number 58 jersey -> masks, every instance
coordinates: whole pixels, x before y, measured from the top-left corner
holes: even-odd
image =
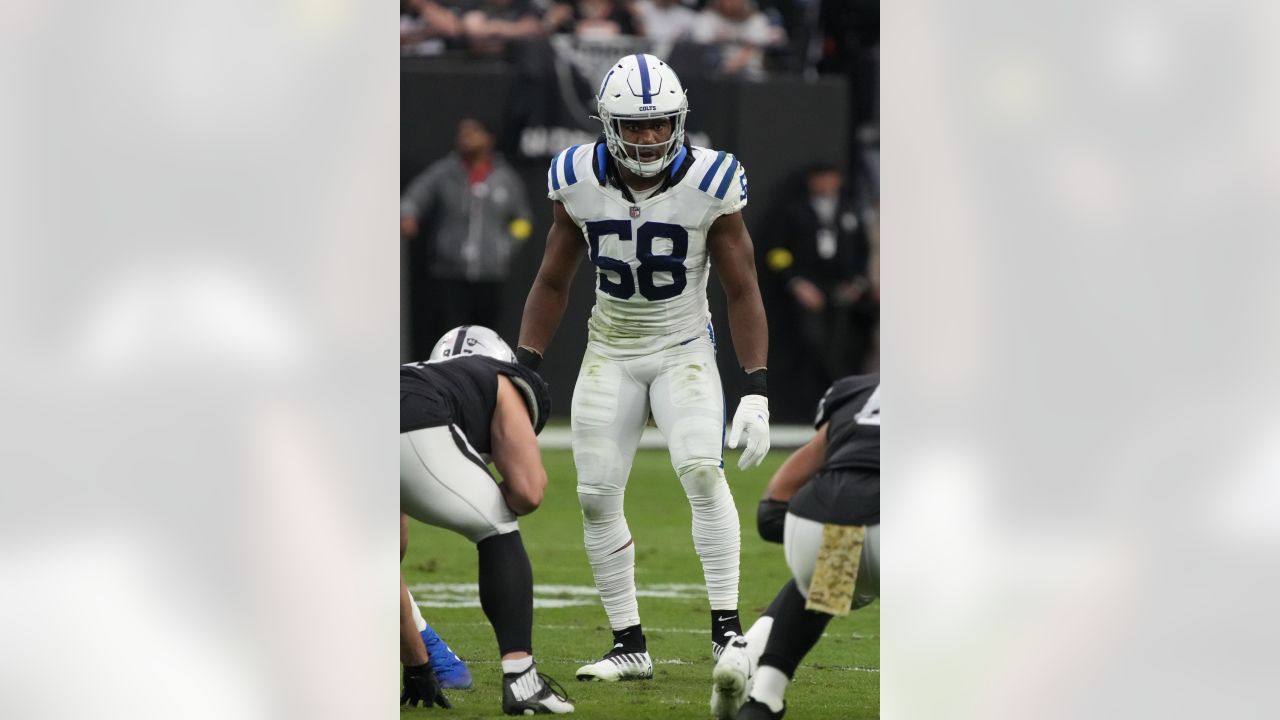
[[[747,204],[747,182],[744,168],[734,155],[701,147],[681,147],[654,195],[634,201],[620,190],[621,181],[603,141],[569,148],[555,157],[548,172],[548,198],[562,203],[586,241],[590,260],[596,268],[596,301],[588,322],[589,340],[604,357],[623,359],[647,355],[690,340],[709,331],[710,318],[706,290],[710,259],[707,246],[707,231],[719,216],[740,211]]]

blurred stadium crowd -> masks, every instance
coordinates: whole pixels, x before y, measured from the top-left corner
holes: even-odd
[[[512,334],[536,263],[548,222],[543,177],[550,157],[569,145],[593,141],[599,126],[590,120],[599,81],[615,58],[643,51],[666,59],[685,82],[691,102],[690,139],[694,145],[729,145],[752,169],[752,202],[747,211],[770,328],[770,363],[795,405],[780,397],[775,411],[780,421],[805,422],[816,398],[836,377],[878,370],[879,259],[879,8],[877,0],[403,0],[401,7],[402,94],[402,199],[404,360],[420,359],[446,330],[461,324],[481,324]]]
[[[706,69],[726,74],[760,77],[765,72],[843,72],[866,49],[879,43],[879,5],[877,0],[401,0],[401,54],[431,56],[449,53],[501,54],[509,41],[565,34],[595,41],[626,37],[642,38],[654,43],[651,52],[666,59],[682,45],[700,45],[721,53],[694,53],[710,60]]]

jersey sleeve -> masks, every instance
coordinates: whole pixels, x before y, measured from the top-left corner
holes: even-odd
[[[494,361],[499,373],[508,377],[523,396],[536,434],[540,433],[545,426],[551,412],[551,401],[548,385],[537,372],[517,364]]]
[[[837,383],[829,387],[818,402],[815,417],[813,424],[815,430],[819,428],[825,423],[829,421],[831,414],[834,410],[833,402],[836,398]]]
[[[745,168],[735,155],[720,150],[709,165],[697,170],[702,176],[694,180],[698,188],[712,197],[713,216],[727,215],[741,211],[746,206],[748,194]]]
[[[878,373],[867,375],[846,377],[838,380],[829,387],[818,403],[813,426],[816,430],[825,423],[830,421],[832,416],[838,409],[861,395],[871,393],[879,384],[879,377]]]
[[[739,163],[731,178],[729,188],[722,199],[722,204],[719,214],[724,215],[740,212],[747,204],[748,199],[747,178],[744,165]]]
[[[553,157],[547,172],[547,182],[548,198],[554,201],[565,202],[565,193],[568,188],[583,180],[585,176],[591,175],[589,165],[584,166],[579,157],[584,154],[579,151],[584,145],[575,145],[564,150]]]

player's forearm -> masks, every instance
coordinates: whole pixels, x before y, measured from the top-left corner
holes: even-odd
[[[765,499],[789,501],[795,494],[813,475],[821,465],[822,457],[821,452],[814,452],[811,445],[806,445],[788,457],[775,473],[766,488]]]
[[[525,303],[518,340],[518,344],[543,354],[554,336],[567,306],[568,296],[568,289],[554,287],[540,278],[535,280]]]
[[[402,575],[401,580],[400,615],[400,632],[401,662],[406,665],[418,666],[429,661],[429,656],[421,637],[418,632],[416,622],[413,616],[411,601],[405,582]]]
[[[531,434],[526,441],[518,444],[512,443],[501,451],[495,446],[494,463],[504,480],[499,487],[509,508],[517,515],[526,515],[537,509],[541,505],[547,482],[547,475],[542,465],[539,451],[535,440]]]
[[[789,456],[771,478],[765,492],[764,499],[788,502],[813,476],[821,467],[826,457],[828,424],[824,423],[807,443]]]
[[[544,490],[537,488],[537,484],[531,481],[521,481],[522,485],[518,486],[514,484],[512,480],[505,479],[499,487],[504,497],[505,502],[514,514],[521,516],[534,512],[541,504]]]
[[[758,288],[750,287],[740,298],[730,299],[728,312],[732,339],[740,366],[748,371],[767,366],[768,338],[767,320],[760,294]]]

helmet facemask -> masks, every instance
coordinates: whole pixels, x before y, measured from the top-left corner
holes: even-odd
[[[682,93],[680,106],[672,111],[622,115],[612,115],[601,101],[599,105],[599,118],[603,124],[609,153],[619,165],[642,177],[651,177],[660,173],[670,165],[684,143],[685,121],[688,110],[687,100]],[[622,138],[620,123],[627,120],[652,120],[668,118],[673,129],[667,141],[654,145],[644,145],[626,142]],[[657,148],[660,154],[652,160],[644,161],[638,160],[639,152],[642,149]],[[632,157],[628,150],[635,152],[637,157]]]

